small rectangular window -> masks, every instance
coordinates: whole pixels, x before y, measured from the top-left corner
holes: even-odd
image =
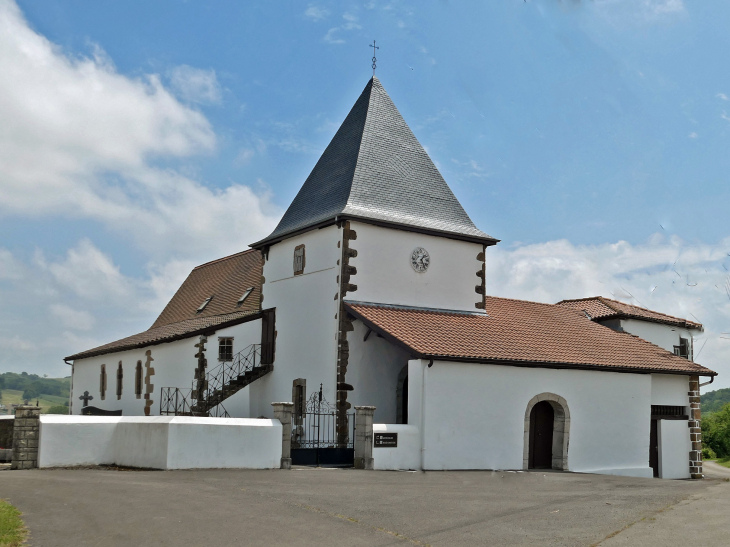
[[[219,338],[219,361],[233,361],[233,338]]]
[[[138,361],[136,366],[135,373],[135,394],[137,399],[140,399],[142,394],[143,373],[142,368],[142,362]]]
[[[249,287],[243,294],[239,299],[237,302],[237,306],[241,306],[251,293],[253,291],[254,287]]]
[[[679,345],[674,345],[674,354],[687,359],[689,358],[689,340],[680,337],[679,341]]]
[[[301,244],[303,245],[296,246],[294,250],[294,258],[293,263],[294,275],[300,275],[304,273],[304,269],[306,264],[305,251],[305,245]]]
[[[105,363],[101,365],[100,382],[100,394],[101,400],[104,400],[107,387],[107,376]]]

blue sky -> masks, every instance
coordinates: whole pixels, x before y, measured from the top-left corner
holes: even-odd
[[[378,77],[478,227],[503,241],[491,254],[489,293],[550,302],[600,293],[704,322],[707,331],[698,340],[703,365],[730,373],[730,298],[725,288],[730,266],[730,183],[730,72],[727,68],[729,3],[718,1],[688,4],[680,0],[639,0],[460,2],[157,2],[0,1],[0,67],[7,76],[0,87],[0,163],[0,369],[66,374],[62,356],[146,329],[193,265],[242,249],[272,229],[372,74],[368,44],[377,39]]]

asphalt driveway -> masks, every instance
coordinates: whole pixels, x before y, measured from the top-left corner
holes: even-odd
[[[21,509],[31,534],[31,546],[232,546],[310,545],[327,546],[446,545],[673,545],[672,526],[696,522],[698,513],[717,514],[730,502],[730,484],[719,478],[700,481],[670,481],[552,472],[385,472],[306,468],[289,471],[217,470],[185,471],[134,471],[95,469],[0,471],[0,495]],[[690,542],[685,538],[676,545],[725,544],[715,540],[705,542],[696,535],[698,529],[709,538],[728,537],[724,524],[713,525],[714,516],[698,523]],[[655,543],[658,532],[650,527],[661,528],[666,540]]]

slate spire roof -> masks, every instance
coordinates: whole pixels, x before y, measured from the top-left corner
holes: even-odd
[[[365,88],[272,234],[251,246],[260,248],[305,230],[331,223],[338,219],[359,219],[377,224],[394,225],[407,229],[492,245],[499,241],[476,228],[426,152],[407,125],[378,79],[374,75]]]

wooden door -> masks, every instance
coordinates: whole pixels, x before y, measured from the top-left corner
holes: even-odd
[[[552,468],[552,455],[554,411],[549,402],[545,401],[541,401],[534,405],[530,415],[529,454],[528,467],[532,469],[548,469]]]
[[[659,477],[658,458],[658,420],[652,418],[651,422],[650,435],[650,441],[649,464],[653,471],[653,477],[657,478]]]

